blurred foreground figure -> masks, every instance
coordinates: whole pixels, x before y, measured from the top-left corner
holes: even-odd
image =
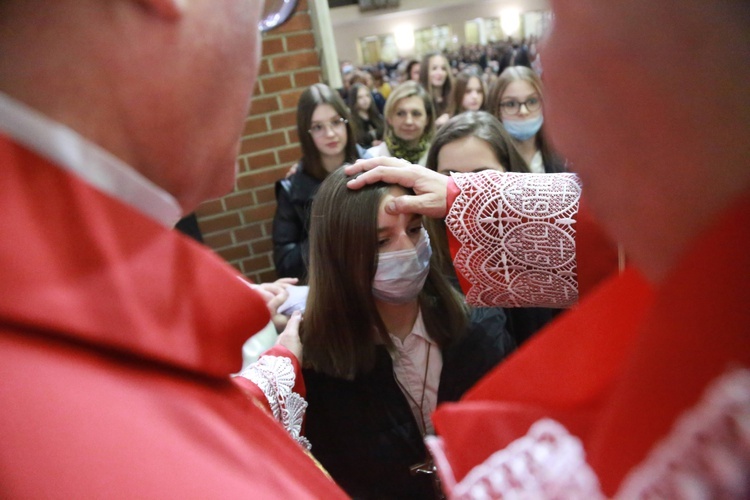
[[[170,229],[173,224],[205,199],[225,194],[232,187],[238,144],[258,67],[261,1],[219,0],[61,0],[57,1],[13,0],[0,2],[0,202],[5,220],[0,227],[0,496],[4,498],[333,498],[345,496],[269,413],[265,395],[246,379],[237,379],[248,391],[241,392],[228,376],[240,368],[242,342],[269,325],[269,303],[213,252]],[[273,362],[292,370],[298,362],[281,346]]]
[[[528,343],[484,379],[460,402],[439,407],[433,417],[439,437],[429,442],[446,490],[455,498],[521,497],[526,498],[750,498],[750,491],[750,273],[750,96],[746,89],[750,76],[750,50],[750,10],[744,1],[664,1],[632,0],[610,3],[583,0],[555,0],[555,26],[545,46],[546,117],[553,142],[580,176],[586,198],[611,237],[622,244],[633,267],[604,285]],[[444,216],[459,244],[457,269],[479,283],[481,275],[501,282],[503,269],[484,268],[472,255],[482,249],[490,225],[503,227],[521,193],[537,190],[543,203],[545,192],[533,180],[520,184],[504,180],[519,174],[455,174],[450,182],[431,172],[372,159],[346,169],[349,174],[383,164],[349,183],[352,188],[381,179],[413,188],[417,195],[395,199],[391,211]],[[488,211],[468,209],[484,203]]]

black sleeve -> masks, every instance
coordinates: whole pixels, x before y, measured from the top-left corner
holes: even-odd
[[[272,234],[274,262],[278,277],[296,277],[303,281],[307,273],[306,264],[306,258],[308,250],[308,235],[305,223],[301,218],[291,199],[288,188],[291,183],[290,179],[284,179],[276,183],[276,192],[277,208],[274,216]]]
[[[469,331],[457,344],[448,348],[443,351],[443,370],[447,375],[441,377],[441,382],[439,388],[439,401],[454,401],[459,399],[463,394],[506,357],[516,349],[516,343],[507,331],[505,311],[501,308],[492,308],[475,308],[471,311]]]

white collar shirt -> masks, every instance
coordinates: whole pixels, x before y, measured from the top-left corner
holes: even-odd
[[[389,335],[395,348],[390,354],[393,361],[394,374],[409,403],[411,409],[420,428],[424,434],[434,434],[434,428],[431,419],[431,414],[436,410],[439,383],[443,364],[442,357],[439,347],[430,337],[426,331],[420,309],[412,330],[402,342],[397,336]]]
[[[70,128],[51,119],[0,91],[0,132],[51,161],[59,167],[69,172],[99,190],[131,206],[167,227],[173,227],[181,216],[182,211],[176,199],[170,194],[156,185],[127,164],[99,146],[87,140]]]

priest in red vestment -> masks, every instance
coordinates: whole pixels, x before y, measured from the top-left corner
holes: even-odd
[[[750,70],[750,12],[744,2],[691,0],[598,2],[593,0],[553,0],[554,23],[541,55],[546,86],[545,117],[553,141],[581,178],[583,196],[609,235],[623,247],[630,267],[593,291],[480,382],[461,402],[439,407],[433,417],[439,437],[428,439],[445,491],[453,498],[750,498],[750,262],[750,94],[746,91]],[[369,169],[349,184],[353,188],[381,180],[413,188],[416,194],[395,199],[388,210],[446,217],[457,267],[469,298],[510,304],[517,293],[565,297],[569,275],[587,264],[579,259],[572,267],[562,243],[549,256],[550,269],[539,279],[525,275],[523,259],[513,261],[507,252],[517,227],[547,226],[546,236],[575,230],[576,222],[553,206],[564,207],[569,191],[530,179],[515,181],[509,175],[487,172],[443,177],[393,159],[370,159],[347,168],[350,174]],[[533,192],[538,206],[518,200],[521,192]],[[520,248],[526,256],[540,248]]]
[[[275,338],[269,307],[283,294],[265,296],[218,256],[172,229],[174,223],[204,200],[222,194],[232,188],[238,144],[258,68],[259,24],[266,28],[281,19],[270,9],[261,14],[263,2],[231,0],[182,1],[12,0],[0,2],[0,203],[4,217],[0,234],[0,498],[341,498],[345,496],[312,458],[299,437],[300,407],[293,374],[299,372],[298,360],[282,345],[273,348],[250,379],[229,377],[241,367],[241,345],[252,335]],[[279,399],[266,399],[267,388],[282,388]],[[280,379],[263,368],[270,363],[279,366]],[[288,325],[294,331],[300,320],[296,316]],[[280,338],[294,338],[290,330]]]

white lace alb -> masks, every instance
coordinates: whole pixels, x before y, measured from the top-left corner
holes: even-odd
[[[287,357],[266,355],[244,368],[237,375],[245,378],[257,385],[266,396],[274,418],[280,422],[295,441],[299,443],[306,449],[310,450],[310,443],[301,433],[303,419],[307,404],[304,398],[292,390],[295,384],[295,371],[291,360]]]
[[[581,185],[577,175],[568,173],[549,174],[507,173],[488,170],[473,174],[452,174],[454,181],[461,191],[452,206],[446,219],[446,225],[462,245],[454,261],[455,268],[472,284],[467,296],[467,302],[477,306],[521,307],[528,306],[565,308],[576,302],[578,297],[576,271],[575,220],[581,192]]]

